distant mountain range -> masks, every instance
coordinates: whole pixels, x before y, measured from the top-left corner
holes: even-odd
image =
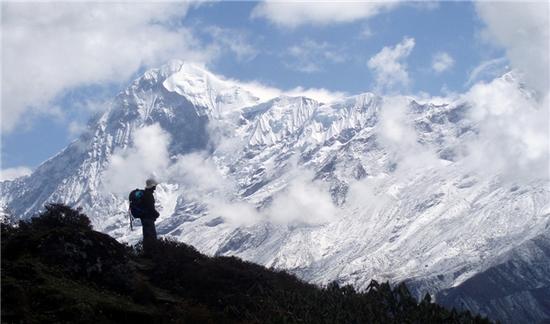
[[[116,97],[106,111],[89,122],[87,131],[62,151],[39,166],[31,175],[0,183],[2,213],[14,219],[27,218],[41,210],[46,202],[58,202],[81,207],[91,218],[94,228],[127,243],[140,240],[140,230],[129,231],[126,199],[129,191],[142,185],[150,174],[162,181],[156,194],[161,216],[157,223],[158,232],[196,247],[199,251],[211,255],[233,255],[270,267],[286,269],[313,283],[326,284],[333,281],[365,289],[372,278],[395,283],[406,281],[419,298],[428,291],[444,304],[469,309],[506,322],[530,322],[550,319],[550,266],[547,234],[550,227],[550,191],[547,177],[509,179],[495,170],[479,171],[468,158],[467,149],[480,135],[479,125],[471,115],[470,103],[462,99],[429,101],[411,97],[382,97],[368,92],[324,104],[311,98],[282,96],[266,99],[244,84],[219,77],[199,66],[175,60],[158,69],[149,70]],[[512,88],[528,99],[530,94],[512,72],[492,81]],[[491,288],[494,294],[485,294],[482,290]]]

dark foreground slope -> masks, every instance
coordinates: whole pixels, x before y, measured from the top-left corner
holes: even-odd
[[[404,284],[391,289],[389,284],[372,283],[367,292],[357,293],[350,287],[340,287],[335,284],[320,288],[301,281],[285,272],[275,271],[231,257],[206,257],[185,244],[164,240],[160,241],[151,260],[142,258],[139,250],[121,244],[107,235],[93,231],[86,216],[63,205],[50,205],[42,215],[18,226],[2,225],[2,262],[1,267],[2,323],[52,323],[67,322],[90,323],[145,323],[367,323],[485,323],[489,321],[471,315],[448,310],[426,300],[419,303],[412,298]]]

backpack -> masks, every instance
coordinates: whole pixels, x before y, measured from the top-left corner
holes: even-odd
[[[138,189],[134,189],[136,190],[131,191],[129,195],[129,203],[130,201],[129,207],[131,215],[135,218],[141,218],[144,214],[145,211],[143,207],[143,197],[145,193],[144,190]]]

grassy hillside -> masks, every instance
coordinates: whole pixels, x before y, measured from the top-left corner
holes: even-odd
[[[169,240],[160,240],[151,258],[143,258],[139,247],[135,248],[121,244],[109,236],[92,230],[89,219],[78,211],[62,205],[49,205],[43,214],[17,226],[1,225],[2,256],[1,271],[2,323],[197,323],[490,323],[486,319],[446,309],[425,299],[418,303],[403,284],[392,289],[389,284],[373,282],[367,291],[359,293],[349,286],[339,287],[336,283],[323,288],[306,283],[283,271],[276,271],[232,257],[206,257],[190,246]]]

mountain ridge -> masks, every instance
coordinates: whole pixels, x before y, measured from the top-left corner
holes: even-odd
[[[195,245],[201,251],[210,255],[233,255],[275,268],[289,269],[310,282],[324,284],[336,280],[362,289],[369,285],[366,278],[399,281],[413,279],[420,283],[413,292],[419,296],[459,285],[467,279],[495,265],[497,256],[541,234],[549,222],[550,206],[546,179],[522,179],[510,181],[496,174],[480,174],[464,154],[480,135],[479,122],[472,118],[470,104],[462,100],[432,103],[408,97],[388,98],[366,93],[325,104],[303,97],[280,97],[251,103],[249,94],[243,91],[229,91],[236,96],[224,96],[214,90],[195,102],[163,86],[167,78],[182,70],[178,63],[148,71],[117,96],[111,107],[91,125],[91,130],[31,175],[11,182],[0,182],[1,206],[26,219],[48,200],[80,206],[88,213],[95,227],[127,243],[140,240],[138,231],[131,232],[127,229],[127,204],[124,192],[142,185],[145,177],[156,173],[164,183],[156,191],[161,210],[158,233]],[[499,85],[523,93],[516,78],[504,77],[496,80]],[[194,81],[202,77],[190,74],[188,81],[181,81],[181,75],[172,79],[175,82]],[[130,170],[144,179],[117,176]],[[155,167],[148,168],[132,162],[140,159]]]
[[[77,211],[62,205],[48,205],[45,212],[29,221],[19,222],[16,227],[2,223],[2,322],[46,323],[70,322],[91,323],[117,323],[131,321],[190,323],[281,323],[321,323],[377,321],[391,323],[409,322],[414,323],[436,322],[471,323],[491,323],[487,319],[454,310],[448,310],[431,302],[429,296],[419,303],[411,296],[404,284],[393,288],[387,283],[372,282],[367,292],[358,293],[350,286],[341,287],[334,283],[322,288],[304,282],[285,272],[272,270],[232,257],[219,257],[211,258],[201,254],[190,246],[172,241],[162,240],[156,244],[152,256],[144,258],[140,249],[134,249],[122,244],[105,234],[93,231],[86,216]]]

